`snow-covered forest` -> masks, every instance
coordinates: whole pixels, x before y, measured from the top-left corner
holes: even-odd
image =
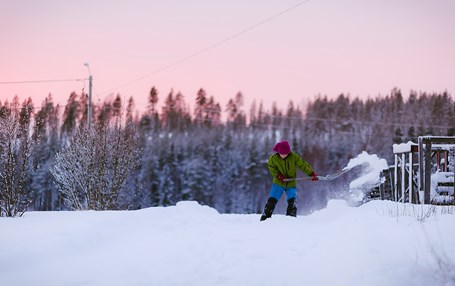
[[[282,139],[290,141],[293,150],[302,155],[320,175],[324,175],[343,168],[351,158],[364,151],[376,154],[391,163],[392,144],[413,140],[422,135],[455,135],[455,103],[447,92],[440,93],[412,92],[405,95],[395,88],[387,95],[364,99],[343,94],[334,99],[318,95],[303,108],[290,101],[286,110],[279,110],[276,105],[267,107],[257,102],[248,107],[244,106],[242,92],[237,94],[223,107],[203,89],[199,90],[192,101],[182,94],[171,91],[164,96],[153,86],[148,97],[148,105],[144,112],[138,112],[132,97],[124,103],[120,95],[94,106],[92,129],[87,128],[87,94],[71,93],[65,106],[57,105],[50,94],[43,103],[33,102],[30,98],[21,103],[17,97],[0,104],[0,215],[16,216],[27,210],[91,209],[99,210],[128,209],[173,205],[180,200],[195,200],[201,204],[210,206],[223,213],[261,213],[271,182],[266,163],[275,142]],[[324,183],[299,183],[303,198],[299,204],[306,204],[305,211],[309,212],[324,207],[329,199],[337,196],[346,187],[354,173],[337,180],[337,194],[332,193]]]

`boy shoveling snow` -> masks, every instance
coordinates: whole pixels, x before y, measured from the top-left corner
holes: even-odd
[[[297,174],[297,168],[301,169],[304,173],[313,178],[311,179],[316,182],[319,178],[309,163],[305,161],[296,153],[291,151],[290,144],[286,141],[280,141],[274,146],[273,150],[275,154],[271,155],[268,161],[268,167],[273,179],[273,182],[265,208],[260,220],[263,221],[271,217],[275,207],[278,201],[284,192],[286,193],[288,205],[286,213],[287,216],[297,216],[297,211],[296,203],[297,195],[296,180],[287,180],[290,179],[295,179]]]

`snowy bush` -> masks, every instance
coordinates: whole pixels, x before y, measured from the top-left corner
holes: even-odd
[[[81,128],[74,135],[65,149],[56,155],[56,164],[50,169],[63,196],[66,206],[71,209],[79,210],[83,209],[100,210],[119,209],[119,197],[124,189],[125,182],[132,169],[137,166],[139,152],[137,131],[131,126],[123,128],[119,125],[112,127],[106,125],[92,129]]]
[[[20,109],[17,100],[13,103],[10,113],[0,113],[0,217],[3,216],[13,217],[18,215],[20,216],[26,211],[28,206],[31,202],[31,195],[28,188],[28,180],[30,172],[29,161],[31,154],[34,145],[30,133],[30,121],[31,107],[25,103]]]

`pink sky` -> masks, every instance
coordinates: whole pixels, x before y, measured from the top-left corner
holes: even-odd
[[[155,85],[160,93],[160,104],[172,88],[183,93],[187,102],[193,106],[197,90],[202,87],[219,101],[224,109],[227,101],[240,91],[245,95],[245,111],[248,112],[252,101],[263,102],[268,110],[275,101],[283,110],[291,100],[301,105],[321,93],[333,98],[342,93],[364,97],[388,94],[393,87],[398,87],[407,95],[411,89],[432,92],[448,91],[455,96],[455,0],[430,0],[311,0],[286,13],[216,47],[160,72],[153,72],[176,62],[242,31],[302,1],[299,0],[238,0],[220,1],[198,0],[143,1],[139,0],[59,0],[19,1],[7,0],[2,2],[0,13],[0,82],[35,80],[88,78],[88,72],[83,63],[88,62],[94,77],[94,101],[103,101],[111,95],[119,93],[125,98],[133,96],[139,109],[144,107],[151,87]],[[39,84],[0,84],[0,99],[2,103],[16,94],[22,99],[31,96],[38,107],[50,92],[59,104],[64,104],[72,91],[80,93],[84,86],[83,81]]]

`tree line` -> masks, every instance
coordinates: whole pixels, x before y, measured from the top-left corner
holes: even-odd
[[[168,206],[182,200],[195,200],[227,213],[261,213],[271,182],[267,167],[267,160],[276,141],[284,139],[290,141],[293,150],[300,153],[322,176],[344,167],[350,159],[365,151],[392,161],[392,144],[413,140],[422,135],[455,135],[455,103],[448,92],[432,93],[411,91],[405,99],[400,90],[395,88],[388,95],[364,99],[343,94],[333,99],[317,95],[304,109],[290,101],[286,110],[280,110],[274,103],[269,110],[255,102],[245,111],[243,94],[239,92],[223,107],[202,88],[195,94],[194,109],[190,109],[182,93],[171,90],[163,99],[159,109],[160,95],[157,87],[152,87],[148,96],[148,106],[142,113],[136,111],[133,97],[124,102],[119,94],[112,100],[94,105],[92,128],[88,128],[87,113],[88,103],[86,94],[71,93],[65,106],[58,106],[50,94],[37,108],[31,99],[20,102],[18,97],[0,104],[0,216],[17,216],[28,210],[41,210],[91,209],[97,210],[136,209],[153,206]],[[346,190],[349,177],[338,180],[336,185],[300,183],[301,203],[307,211],[324,205],[328,198],[339,195],[340,190]]]

